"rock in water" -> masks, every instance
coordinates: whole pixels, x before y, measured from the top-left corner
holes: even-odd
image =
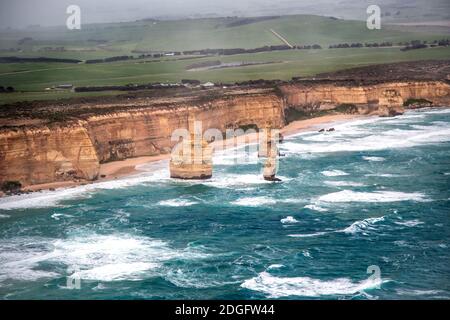
[[[265,161],[263,172],[263,178],[268,181],[281,181],[281,179],[275,177],[278,170],[278,149],[276,143],[272,143],[270,140],[267,144],[267,154],[268,152],[266,163]]]
[[[191,127],[189,138],[181,140],[172,150],[170,164],[170,174],[171,178],[186,179],[207,179],[212,177],[212,157],[213,149],[202,136],[201,131],[199,132]]]

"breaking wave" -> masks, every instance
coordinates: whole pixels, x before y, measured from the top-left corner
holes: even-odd
[[[417,219],[415,219],[413,220],[401,221],[395,222],[395,224],[410,227],[414,227],[421,224],[423,224],[425,223]]]
[[[328,185],[340,187],[343,186],[352,186],[357,187],[366,186],[362,183],[349,181],[325,181],[324,183]]]
[[[366,290],[378,288],[384,282],[380,279],[369,279],[358,282],[354,282],[347,278],[339,278],[331,280],[321,280],[308,277],[279,277],[273,276],[267,272],[262,272],[257,276],[242,282],[241,287],[251,290],[265,293],[270,298],[278,298],[292,296],[314,297],[340,295],[351,295],[360,293]]]
[[[324,195],[318,198],[319,201],[330,202],[337,202],[335,203],[344,202],[387,202],[410,201],[414,201],[421,202],[428,201],[425,197],[425,195],[417,192],[413,193],[409,193],[390,191],[361,192],[359,192],[348,190],[344,190],[342,191],[336,192]]]
[[[187,206],[191,206],[198,203],[198,202],[186,200],[187,199],[172,199],[168,200],[164,200],[159,202],[158,205],[162,206],[179,207]]]
[[[381,157],[369,156],[364,156],[362,157],[364,160],[376,162],[380,162],[385,161],[385,158]]]
[[[298,223],[298,219],[297,221],[293,216],[287,216],[287,217],[280,220],[281,223],[284,224],[289,224]]]
[[[232,204],[242,206],[246,206],[255,207],[263,205],[268,205],[275,204],[277,201],[274,199],[267,197],[262,197],[248,197],[239,199],[233,202],[232,203]]]
[[[0,245],[0,260],[2,264],[0,271],[0,282],[8,279],[33,281],[43,278],[68,276],[66,268],[70,267],[78,269],[73,275],[85,280],[111,281],[128,280],[138,280],[153,276],[165,261],[176,259],[180,260],[189,259],[201,259],[211,255],[188,247],[181,250],[171,248],[167,242],[152,238],[124,234],[108,235],[86,234],[57,240],[48,238],[26,237],[17,237],[7,241],[3,241]],[[42,268],[42,264],[64,264],[65,268],[54,268],[55,271],[49,272]]]
[[[151,172],[148,172],[120,179],[94,183],[86,185],[69,188],[61,188],[54,191],[44,191],[27,194],[17,195],[0,198],[0,209],[7,210],[33,208],[38,208],[55,207],[60,206],[61,201],[75,199],[86,198],[91,196],[93,192],[103,190],[119,189],[156,181],[163,181],[169,179],[168,169]]]
[[[314,204],[309,204],[311,205],[305,205],[304,208],[320,212],[325,212],[329,210],[327,209]]]
[[[345,176],[349,174],[345,172],[340,170],[325,170],[327,171],[322,171],[321,173],[326,176],[334,177],[335,176]]]
[[[315,133],[302,139],[308,143],[288,142],[281,148],[288,153],[297,154],[308,154],[327,153],[351,151],[374,151],[387,149],[404,148],[412,147],[425,144],[432,144],[450,141],[450,130],[448,123],[438,124],[419,128],[415,128],[410,126],[406,130],[400,129],[382,130],[378,125],[389,124],[398,122],[403,123],[408,119],[414,120],[418,118],[423,118],[425,115],[405,115],[395,119],[388,120],[376,118],[353,121],[336,126],[336,131],[331,135],[324,135]],[[374,126],[366,126],[369,124]]]
[[[374,218],[370,218],[355,222],[348,227],[340,231],[342,232],[350,234],[355,234],[360,232],[365,233],[370,230],[374,230],[374,229],[373,225],[378,222],[383,221],[384,221],[384,217],[378,217]]]

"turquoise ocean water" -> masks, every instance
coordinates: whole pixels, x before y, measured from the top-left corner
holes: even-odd
[[[450,109],[424,109],[393,118],[366,118],[332,125],[337,131],[328,133],[306,132],[288,137],[281,146],[280,171],[281,184],[263,181],[257,154],[245,147],[216,153],[213,179],[203,182],[175,181],[168,178],[167,161],[143,166],[144,173],[123,179],[68,189],[0,199],[0,299],[218,299],[450,299]]]

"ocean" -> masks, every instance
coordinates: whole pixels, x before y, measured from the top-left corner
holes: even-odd
[[[309,131],[287,137],[280,147],[281,155],[278,175],[283,182],[267,182],[262,179],[262,164],[256,153],[246,146],[219,152],[214,157],[214,177],[207,181],[178,181],[169,179],[167,160],[141,166],[143,173],[130,177],[72,188],[10,197],[0,199],[0,298],[5,299],[450,299],[450,109],[423,109],[392,118],[369,117],[333,124],[334,132]]]

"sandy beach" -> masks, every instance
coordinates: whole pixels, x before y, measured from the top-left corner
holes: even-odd
[[[33,185],[24,187],[27,190],[34,191],[52,189],[72,187],[74,186],[98,182],[112,180],[143,172],[135,168],[139,165],[164,160],[170,159],[170,154],[161,154],[163,155],[137,157],[124,160],[111,162],[100,165],[99,179],[93,182],[85,181],[81,182],[75,181],[67,181],[50,183]],[[292,135],[303,131],[318,130],[322,128],[329,129],[334,123],[351,120],[361,116],[350,115],[346,114],[338,114],[336,115],[329,115],[303,120],[295,121],[280,129],[280,133],[284,136]],[[258,136],[255,132],[237,137],[233,139],[228,139],[223,142],[219,141],[213,142],[212,145],[217,149],[225,148],[225,149],[234,147],[245,144],[256,142],[258,140]]]

